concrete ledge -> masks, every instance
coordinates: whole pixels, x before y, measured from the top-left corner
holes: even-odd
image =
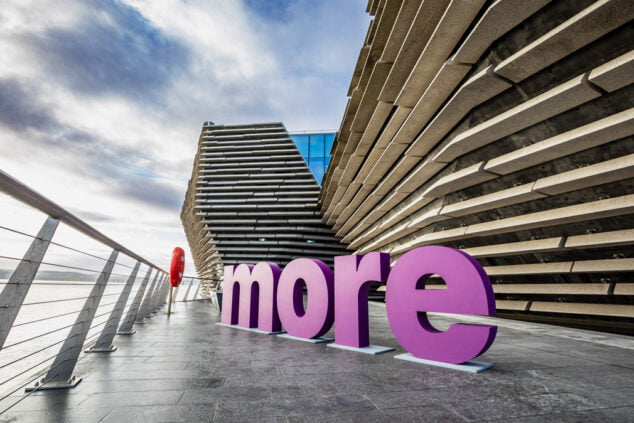
[[[321,343],[325,343],[334,341],[334,338],[305,338],[297,337],[287,334],[279,334],[278,337],[288,339],[300,341],[310,343],[316,344]]]
[[[329,347],[341,349],[355,352],[376,355],[392,351],[396,350],[390,347],[386,347],[374,345],[370,345],[367,347],[363,347],[359,348],[353,347],[333,343],[326,345]]]
[[[393,358],[417,363],[456,370],[473,373],[479,373],[492,367],[493,367],[493,363],[480,362],[476,361],[470,361],[460,364],[454,364],[435,361],[418,358],[409,353],[405,354],[400,354],[393,357]]]
[[[238,329],[251,332],[270,335],[276,335],[283,334],[286,332],[282,331],[276,332],[272,332],[261,330],[257,328],[247,328],[236,325],[231,325],[218,322],[217,321],[216,325],[222,326],[230,328]]]

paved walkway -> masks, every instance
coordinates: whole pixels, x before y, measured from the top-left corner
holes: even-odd
[[[134,337],[117,337],[118,351],[108,355],[89,355],[80,362],[78,371],[84,378],[77,388],[66,392],[42,392],[31,395],[0,417],[0,422],[230,422],[234,421],[273,422],[453,422],[472,421],[531,422],[634,422],[634,338],[495,319],[501,327],[495,345],[480,359],[495,362],[495,367],[481,374],[470,374],[395,360],[394,353],[372,356],[218,326],[218,313],[207,303],[178,303],[173,317],[157,316],[147,325],[138,327]],[[382,304],[371,304],[372,343],[397,347],[397,354],[403,351],[390,333]],[[436,316],[434,323],[444,327],[452,320]]]

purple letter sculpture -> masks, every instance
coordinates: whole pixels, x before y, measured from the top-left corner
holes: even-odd
[[[438,331],[431,325],[426,316],[426,312],[435,312],[465,314],[490,315],[495,313],[495,300],[488,276],[478,262],[467,254],[455,249],[436,246],[427,246],[412,250],[401,257],[392,270],[387,281],[386,304],[387,317],[394,335],[401,345],[415,357],[440,362],[457,364],[465,362],[485,352],[492,343],[498,327],[472,324],[454,324],[445,332]],[[446,282],[447,290],[424,290],[426,281],[432,274],[437,274]]]
[[[309,339],[320,337],[330,329],[334,321],[333,302],[333,271],[321,260],[301,258],[292,261],[286,265],[280,276],[277,297],[278,310],[280,319],[284,328],[292,337]],[[304,310],[303,297],[303,289],[304,283],[307,289],[308,303]]]
[[[386,253],[373,252],[365,255],[352,255],[335,257],[335,343],[328,346],[355,350],[375,354],[394,350],[393,348],[370,346],[369,338],[368,293],[373,281],[386,282],[390,271],[390,256]]]
[[[243,264],[236,266],[225,266],[223,288],[224,295],[221,319],[222,323],[228,325],[237,325],[244,328],[257,328],[266,332],[281,332],[281,325],[277,311],[276,299],[278,282],[281,271],[277,264],[261,262],[254,266]]]

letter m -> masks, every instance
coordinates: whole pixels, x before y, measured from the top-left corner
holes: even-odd
[[[262,262],[254,265],[241,264],[237,266],[225,266],[223,284],[223,304],[221,316],[221,322],[225,324],[236,325],[247,328],[256,328],[268,332],[281,332],[281,326],[276,303],[278,281],[281,273],[280,267],[273,263]]]

